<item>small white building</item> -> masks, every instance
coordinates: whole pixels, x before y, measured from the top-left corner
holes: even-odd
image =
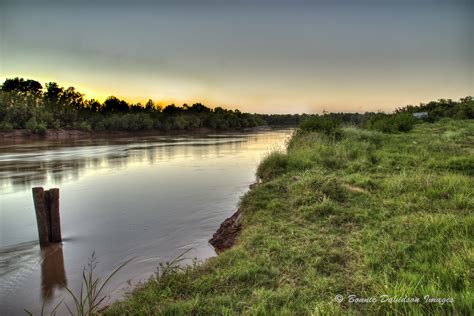
[[[418,119],[424,118],[428,116],[428,112],[416,112],[412,114],[413,116],[414,117]]]

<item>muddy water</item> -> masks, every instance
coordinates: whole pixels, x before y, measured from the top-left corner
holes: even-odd
[[[80,288],[82,271],[93,252],[98,262],[95,270],[96,276],[105,276],[124,260],[133,259],[105,288],[111,299],[118,299],[135,284],[148,278],[155,272],[159,262],[169,260],[187,249],[192,248],[187,256],[202,260],[216,254],[207,242],[223,220],[234,212],[240,197],[255,179],[255,170],[260,160],[271,150],[282,147],[293,131],[287,129],[242,133],[199,136],[173,136],[65,141],[42,141],[26,143],[0,143],[0,315],[24,315],[24,308],[37,313],[45,302],[46,311],[63,299],[70,302],[65,290],[66,286],[75,292]],[[31,190],[33,186],[60,187],[61,219],[64,243],[43,250],[39,249]]]

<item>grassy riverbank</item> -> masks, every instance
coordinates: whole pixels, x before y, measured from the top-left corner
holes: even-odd
[[[135,290],[128,299],[110,307],[105,314],[274,314],[398,313],[402,314],[445,313],[472,314],[473,242],[474,176],[474,121],[446,121],[417,125],[410,133],[390,134],[345,127],[342,139],[335,141],[315,132],[297,133],[289,143],[287,153],[273,153],[259,166],[258,175],[266,181],[244,195],[241,203],[244,219],[242,232],[233,248],[204,263],[180,272],[173,270]],[[420,303],[380,303],[381,295],[387,295],[391,298],[420,298]],[[348,303],[349,294],[362,298],[376,298],[376,303]],[[437,298],[452,298],[454,303],[426,303],[425,296]],[[345,298],[340,304],[334,300],[337,293]]]

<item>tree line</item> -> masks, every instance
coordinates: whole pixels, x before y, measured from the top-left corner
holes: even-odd
[[[0,90],[0,130],[27,129],[34,132],[43,133],[48,129],[79,129],[88,131],[123,130],[133,131],[154,129],[163,130],[187,130],[201,128],[221,129],[238,128],[246,128],[267,125],[297,125],[306,115],[297,114],[269,115],[244,113],[238,110],[231,110],[218,107],[212,109],[200,103],[189,105],[177,106],[173,104],[163,107],[156,104],[150,99],[145,104],[137,103],[130,103],[111,95],[102,103],[94,99],[87,100],[73,87],[64,88],[54,82],[46,83],[45,88],[37,81],[31,79],[11,78],[4,81]]]
[[[361,114],[333,113],[328,113],[318,116],[313,116],[305,119],[299,124],[299,128],[302,132],[309,131],[317,131],[336,139],[342,138],[343,134],[341,127],[344,125],[350,125],[372,130],[388,133],[409,132],[417,123],[428,122],[432,123],[444,118],[464,120],[470,119],[474,119],[474,97],[468,96],[455,101],[450,99],[440,99],[436,101],[431,101],[427,103],[422,103],[418,106],[410,105],[396,109],[394,113],[372,112]]]
[[[150,99],[145,104],[128,102],[111,95],[102,103],[93,99],[87,100],[73,87],[64,88],[54,82],[46,83],[44,88],[37,80],[18,78],[5,79],[0,90],[0,130],[26,129],[38,133],[44,133],[48,129],[77,129],[89,131],[124,130],[133,131],[154,129],[167,131],[172,130],[188,130],[200,128],[222,129],[237,128],[246,128],[267,125],[299,125],[308,130],[335,130],[334,127],[342,124],[347,125],[359,126],[384,132],[404,132],[410,130],[417,122],[424,121],[433,122],[445,117],[456,119],[474,119],[474,102],[471,96],[455,101],[445,98],[416,106],[410,105],[397,109],[393,114],[368,112],[364,113],[325,113],[321,115],[299,114],[253,114],[217,107],[213,109],[200,103],[178,106],[172,104],[162,108]],[[414,113],[423,114],[415,118]]]

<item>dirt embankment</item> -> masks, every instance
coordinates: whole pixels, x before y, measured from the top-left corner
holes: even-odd
[[[215,249],[219,253],[225,250],[230,248],[234,245],[236,237],[238,236],[241,230],[242,226],[242,221],[243,215],[240,207],[232,216],[228,218],[221,224],[219,228],[213,235],[209,242]]]
[[[218,229],[213,235],[209,242],[215,249],[218,254],[225,250],[231,248],[234,244],[242,228],[243,213],[242,208],[239,208],[233,215],[222,222]],[[254,183],[248,187],[252,189],[258,185],[258,183]]]

